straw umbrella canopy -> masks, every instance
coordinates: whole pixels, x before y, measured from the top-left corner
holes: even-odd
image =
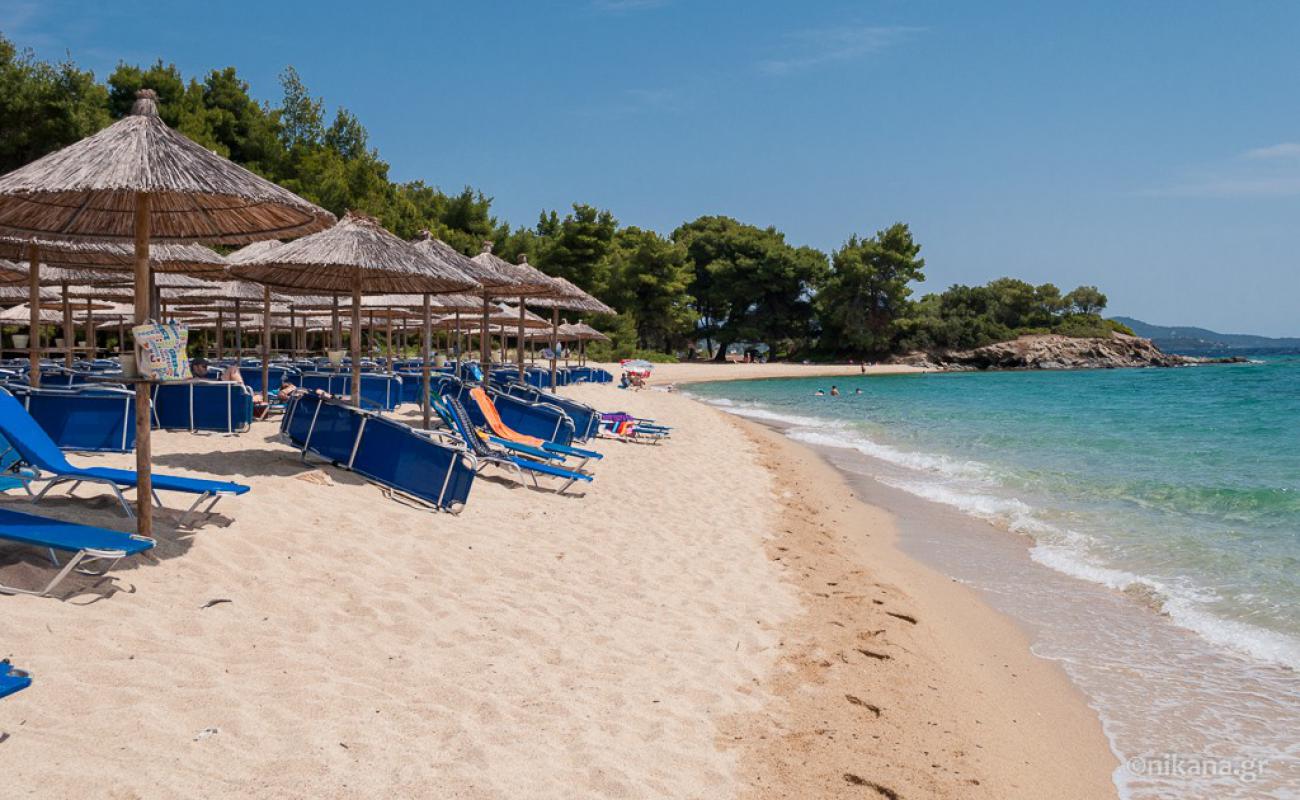
[[[519,263],[512,264],[493,254],[493,242],[485,241],[481,252],[471,260],[495,274],[512,278],[515,282],[512,286],[484,293],[483,322],[481,333],[482,354],[488,362],[487,335],[488,297],[519,297],[556,296],[563,294],[553,279],[528,264],[526,256],[521,254]],[[522,301],[519,307],[521,322],[517,329],[522,343],[525,326],[522,321],[523,307]],[[521,346],[519,353],[518,367],[521,380],[524,374],[524,360]]]
[[[99,298],[128,301],[134,300],[133,276],[113,267],[121,264],[120,254],[131,250],[126,245],[109,242],[75,242],[41,239],[42,260],[35,276],[31,274],[29,261],[16,264],[30,285],[60,285],[63,290],[64,328],[71,329],[72,321],[69,289],[72,284],[116,288],[103,290]],[[165,244],[152,249],[150,255],[151,269],[224,269],[225,259],[209,248],[192,244]],[[150,291],[151,315],[161,317],[161,302],[172,289],[212,285],[208,282],[183,274],[170,272],[156,275],[151,272],[152,285]],[[40,365],[36,349],[36,337],[34,331],[31,336],[33,350],[29,355],[33,365],[30,377],[33,385],[40,384]],[[21,241],[10,237],[0,237],[0,251],[16,248]],[[39,307],[39,298],[33,295],[28,297],[28,305],[33,308]],[[66,354],[65,365],[71,367],[73,353],[70,347]],[[65,337],[71,338],[71,330],[65,330]],[[50,266],[53,260],[62,266]]]
[[[27,285],[0,285],[0,305],[20,303],[24,303],[28,299],[29,291]],[[52,304],[58,301],[59,294],[48,289],[40,288],[39,295],[42,302]]]
[[[36,283],[41,257],[36,237],[76,240],[113,240],[134,243],[135,323],[144,323],[149,315],[151,242],[199,242],[232,244],[309,234],[327,226],[334,220],[329,212],[219,156],[168,127],[158,116],[155,91],[140,90],[129,115],[95,134],[0,177],[0,232],[27,238],[32,283]],[[152,484],[150,472],[150,386],[140,381],[136,386],[137,531],[146,537],[152,533]]]
[[[3,257],[0,257],[0,285],[25,283],[27,277],[27,271]]]
[[[559,310],[570,310],[584,313],[615,314],[615,310],[564,278],[554,277],[552,279],[564,294],[559,296],[532,298],[527,300],[527,304],[536,308],[549,308],[551,312],[552,333],[550,365],[551,389],[552,393],[557,393],[556,379],[558,366],[556,354],[558,341]]]
[[[261,256],[232,258],[231,274],[278,288],[319,291],[336,294],[350,291],[352,298],[352,323],[354,331],[360,328],[361,292],[430,293],[459,292],[477,285],[474,280],[450,266],[436,264],[411,245],[384,229],[375,218],[351,211],[331,229],[280,246]],[[360,338],[353,335],[351,344],[353,404],[360,406]]]
[[[11,324],[22,323],[30,319],[30,308],[24,303],[10,307],[0,314],[0,322]],[[40,309],[39,314],[40,322],[47,324],[56,324],[62,321],[62,314],[52,309]]]

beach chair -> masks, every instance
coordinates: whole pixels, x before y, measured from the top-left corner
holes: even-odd
[[[533,387],[527,386],[516,382],[502,387],[502,391],[510,396],[530,402],[554,406],[568,415],[574,426],[573,439],[584,442],[598,435],[600,428],[600,413],[593,408],[570,398],[543,392]]]
[[[30,674],[26,671],[14,668],[7,659],[0,662],[0,699],[9,696],[29,687],[32,682]]]
[[[74,388],[34,388],[24,385],[10,385],[8,389],[60,449],[94,452],[129,452],[135,448],[134,393],[121,388],[90,386]]]
[[[538,475],[558,478],[564,481],[556,493],[562,494],[578,481],[590,483],[594,478],[588,473],[559,466],[548,462],[561,457],[547,451],[493,438],[477,430],[465,408],[457,398],[446,394],[438,406],[450,428],[478,459],[480,471],[486,464],[491,463],[513,471],[521,485],[527,485],[524,477],[530,478],[535,488],[541,488]]]
[[[393,374],[373,372],[362,372],[360,398],[362,407],[387,411],[393,411],[403,401],[403,378]],[[305,373],[301,376],[301,388],[321,391],[334,396],[351,396],[351,371],[347,372],[327,372]]]
[[[76,467],[67,461],[62,451],[10,393],[0,390],[0,433],[20,459],[10,473],[22,481],[25,489],[31,494],[30,482],[47,482],[33,500],[37,504],[50,490],[59,484],[70,483],[69,496],[83,483],[104,484],[114,493],[128,517],[135,516],[122,491],[135,488],[139,479],[134,471],[103,467]],[[183,525],[206,502],[200,513],[209,514],[222,496],[247,494],[249,487],[238,483],[156,474],[152,476],[154,500],[159,507],[164,507],[157,492],[166,491],[197,495],[196,500],[181,516],[178,524]]]
[[[0,593],[17,593],[47,596],[72,572],[97,577],[103,575],[121,559],[151,549],[157,543],[152,539],[133,534],[72,523],[0,508],[0,541],[46,549],[55,566],[62,568],[43,589],[32,590],[0,584]],[[87,569],[83,565],[95,561],[108,561],[108,565],[98,570]],[[65,564],[59,565],[56,551],[72,554]]]
[[[581,459],[576,468],[581,469],[592,459],[603,459],[603,454],[595,451],[572,447],[567,442],[572,440],[572,422],[560,411],[567,435],[567,440],[562,442],[527,434],[520,433],[504,422],[492,397],[481,387],[471,387],[468,393],[471,400],[485,421],[485,427],[498,439],[526,445],[544,450],[567,458],[571,457]],[[506,404],[514,399],[506,397],[501,401]]]
[[[407,425],[314,392],[304,392],[292,397],[281,424],[282,437],[301,452],[304,460],[311,453],[339,467],[353,471],[379,484],[441,510],[459,513],[465,505],[478,467],[476,459],[466,448],[436,441]]]
[[[153,427],[158,429],[233,434],[250,430],[254,415],[254,392],[247,385],[232,381],[188,381],[180,383],[160,384],[154,387],[152,401]]]
[[[670,436],[671,428],[659,424],[650,419],[639,418],[624,412],[601,413],[601,433],[607,437],[627,441],[656,443]]]

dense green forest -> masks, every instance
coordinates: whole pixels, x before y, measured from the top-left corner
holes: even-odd
[[[1056,332],[1077,336],[1105,335],[1116,326],[1099,317],[1107,298],[1093,286],[1067,292],[1006,277],[983,286],[957,286],[915,299],[914,287],[925,280],[921,247],[906,224],[896,223],[868,237],[852,234],[834,254],[788,243],[779,229],[750,225],[726,216],[702,216],[667,234],[620,223],[610,211],[575,202],[568,211],[544,210],[533,227],[514,227],[492,215],[492,198],[469,186],[451,194],[422,181],[395,183],[360,120],[341,106],[329,117],[323,100],[312,95],[292,66],[281,73],[282,96],[277,104],[255,100],[233,66],[188,79],[173,65],[158,62],[144,67],[122,63],[102,82],[70,61],[45,63],[0,35],[0,175],[90,134],[128,113],[138,88],[157,91],[162,119],[191,138],[339,215],[351,208],[377,216],[392,232],[409,239],[425,228],[466,254],[476,254],[487,239],[510,261],[523,254],[546,272],[567,278],[618,310],[618,315],[590,320],[611,335],[614,356],[721,355],[730,344],[764,342],[780,358],[881,358],[903,350],[973,347],[1027,332]]]

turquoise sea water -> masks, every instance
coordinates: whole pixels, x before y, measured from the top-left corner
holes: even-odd
[[[1172,618],[1212,640],[1262,659],[1300,669],[1300,357],[1282,357],[1257,363],[1163,370],[971,373],[838,379],[839,397],[813,395],[833,384],[827,379],[774,380],[695,385],[691,393],[803,423],[795,437],[823,444],[848,441],[867,454],[910,470],[891,480],[900,487],[1034,537],[1036,559],[1077,576],[1121,588],[1142,585]]]
[[[787,436],[859,458],[855,473],[1030,538],[1029,554],[1045,579],[1035,588],[1032,571],[971,581],[1037,609],[1023,615],[1040,630],[1036,652],[1062,661],[1099,710],[1118,755],[1208,753],[1265,758],[1273,765],[1262,780],[1191,781],[1117,772],[1116,783],[1126,797],[1296,797],[1300,791],[1300,490],[1300,355],[1239,364],[1173,369],[938,374],[754,381],[691,385],[689,393],[738,414],[785,423]],[[814,396],[836,384],[841,396]],[[1085,609],[1089,595],[1103,599]]]

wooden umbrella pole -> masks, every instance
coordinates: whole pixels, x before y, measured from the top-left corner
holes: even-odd
[[[359,333],[361,326],[361,298],[362,282],[361,271],[358,266],[355,273],[352,289],[352,334],[351,351],[352,365],[351,396],[353,405],[360,408],[361,366],[360,341]]]
[[[75,332],[73,328],[71,303],[67,294],[68,285],[65,281],[61,286],[62,296],[61,300],[63,321],[62,325],[64,336],[64,364],[65,368],[71,369],[73,362],[73,353],[72,349],[75,342]]]
[[[458,308],[454,313],[456,364],[456,377],[461,380],[463,374],[462,369],[464,354],[463,342],[460,323],[460,312]]]
[[[235,347],[235,358],[237,367],[241,364],[242,360],[243,339],[242,338],[242,316],[240,306],[240,300],[237,295],[234,302],[235,312],[235,332],[236,336]]]
[[[91,298],[88,296],[86,300],[86,320],[85,325],[87,338],[86,339],[88,349],[88,357],[92,362],[97,356],[97,338],[94,323],[94,318],[92,314],[93,306]]]
[[[431,404],[430,400],[431,382],[431,349],[433,332],[432,327],[431,298],[427,293],[423,295],[422,368],[422,384],[421,401],[423,417],[423,428],[429,430],[431,423]]]
[[[122,317],[118,316],[118,338],[117,353],[119,357],[125,352],[125,343],[126,339],[125,334],[125,326]]]
[[[525,365],[524,348],[524,340],[526,313],[524,298],[520,296],[519,303],[519,309],[517,339],[517,357],[518,375],[520,382],[525,382],[526,369]]]
[[[41,382],[40,355],[40,310],[39,287],[39,270],[40,256],[39,247],[35,242],[31,242],[28,247],[29,283],[29,357],[30,361],[29,384],[34,387],[39,387]]]
[[[263,321],[261,355],[261,384],[264,397],[269,406],[270,401],[269,382],[269,368],[271,325],[271,291],[269,286],[265,286],[263,292]]]
[[[385,354],[387,372],[393,373],[393,320],[392,309],[390,306],[387,310]]]
[[[332,349],[337,350],[342,349],[342,341],[341,324],[339,312],[339,299],[337,295],[332,295],[331,339]]]
[[[552,328],[550,342],[551,355],[550,358],[550,387],[553,394],[557,393],[557,358],[558,336],[558,307],[552,307]]]
[[[136,458],[137,483],[136,492],[137,534],[147,537],[152,537],[153,493],[151,475],[151,443],[150,384],[139,380],[135,386]],[[144,324],[149,317],[152,298],[150,274],[150,212],[151,198],[147,193],[137,192],[135,196],[134,241],[135,254],[134,275],[134,322],[138,325]]]
[[[224,340],[224,310],[218,307],[216,325],[216,345],[215,358],[219,361],[223,358]]]
[[[480,335],[480,360],[485,379],[490,368],[491,358],[489,323],[490,308],[488,296],[485,294],[483,298],[482,323]]]

